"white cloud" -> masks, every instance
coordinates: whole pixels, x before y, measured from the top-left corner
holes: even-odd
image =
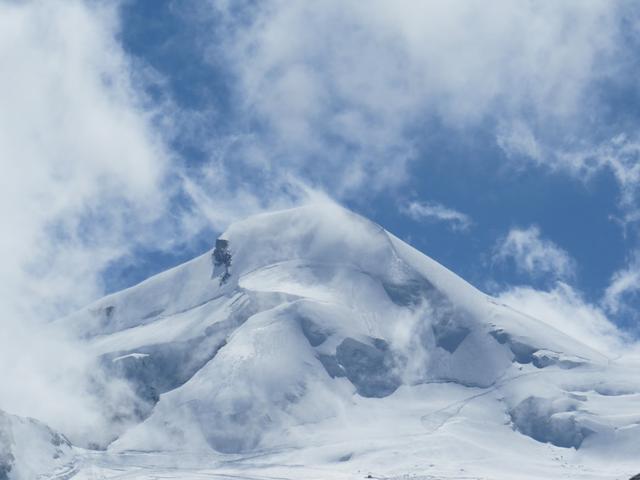
[[[550,291],[541,291],[528,287],[519,287],[508,290],[500,294],[497,298],[511,307],[528,314],[544,322],[613,359],[625,354],[631,354],[635,346],[632,341],[612,324],[599,306],[590,304],[577,292],[573,288],[559,281]]]
[[[496,245],[493,260],[502,263],[512,260],[516,269],[533,277],[541,277],[549,275],[554,278],[562,279],[573,276],[575,269],[575,263],[566,251],[559,247],[551,241],[541,237],[541,232],[537,226],[531,226],[525,229],[517,228],[511,229],[507,235]]]
[[[522,117],[543,124],[553,119],[566,125],[582,117],[594,101],[586,101],[594,83],[611,70],[600,67],[613,59],[621,15],[619,3],[605,1],[525,2],[469,0],[455,3],[400,1],[345,2],[332,0],[321,2],[265,2],[243,9],[238,2],[214,1],[216,19],[223,18],[227,35],[210,51],[217,64],[223,55],[237,77],[238,97],[244,99],[245,116],[266,127],[259,138],[250,137],[251,148],[267,152],[263,157],[276,159],[269,168],[285,168],[306,174],[338,195],[358,198],[370,192],[396,187],[407,181],[410,164],[416,159],[414,141],[433,119],[457,130],[489,120],[502,128],[503,144],[536,152],[533,137],[522,126],[518,135],[507,135],[510,124],[523,125]]]
[[[136,87],[136,73],[117,41],[118,25],[116,6],[93,2],[90,8],[81,1],[54,1],[44,2],[0,2],[0,152],[1,179],[0,204],[3,232],[0,238],[0,375],[3,385],[0,391],[0,408],[19,414],[36,416],[78,440],[91,428],[109,437],[110,428],[91,393],[101,376],[84,351],[47,322],[103,293],[101,273],[108,264],[144,241],[168,242],[156,237],[171,194],[171,156],[153,125],[161,113],[150,109]],[[128,390],[113,381],[101,395],[115,395],[123,401],[130,401]]]
[[[419,221],[427,220],[438,221],[446,223],[454,230],[466,230],[470,228],[473,223],[470,217],[466,214],[437,203],[425,203],[413,201],[401,207],[400,211],[414,220]]]
[[[637,205],[640,198],[640,140],[621,134],[605,142],[587,149],[560,153],[557,158],[560,166],[568,169],[580,177],[587,178],[598,172],[606,169],[612,173],[620,188],[620,205],[625,213],[623,223],[639,220],[640,210]]]
[[[634,308],[630,306],[629,301],[637,298],[640,291],[640,258],[636,254],[627,266],[615,272],[611,277],[609,286],[605,290],[602,301],[604,308],[613,315],[621,317],[626,317],[625,320],[636,320],[638,317],[638,313]]]
[[[529,126],[524,121],[517,120],[500,126],[497,132],[496,139],[499,146],[509,158],[516,158],[523,157],[527,160],[532,160],[539,163],[545,162],[545,152]]]
[[[144,108],[143,101],[134,91],[131,67],[114,38],[117,28],[116,12],[107,8],[91,11],[79,1],[63,2],[4,3],[0,7],[0,55],[4,74],[0,78],[0,156],[2,163],[3,187],[0,191],[0,205],[5,231],[13,233],[0,237],[0,250],[8,256],[3,259],[3,270],[12,281],[2,282],[3,288],[25,288],[20,283],[27,267],[37,270],[43,281],[30,286],[42,295],[53,286],[46,277],[56,262],[65,263],[69,280],[79,274],[76,295],[85,298],[95,293],[96,279],[89,273],[120,252],[122,240],[133,234],[128,223],[134,219],[151,224],[164,209],[166,201],[161,188],[168,170],[168,153],[150,125],[152,112]],[[89,246],[95,254],[89,271],[83,269],[87,259],[80,258]],[[11,298],[7,291],[1,298]],[[57,291],[49,297],[59,297]]]

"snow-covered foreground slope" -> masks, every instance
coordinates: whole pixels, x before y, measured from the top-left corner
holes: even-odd
[[[114,477],[128,471],[126,478],[204,478],[221,474],[260,477],[308,478],[417,475],[426,478],[624,478],[640,469],[640,374],[637,366],[615,360],[544,322],[504,306],[378,226],[336,206],[323,204],[256,216],[232,225],[223,235],[231,255],[230,277],[224,279],[225,265],[213,266],[211,252],[122,292],[106,297],[64,321],[85,340],[111,376],[128,379],[147,406],[135,408],[141,422],[116,439],[106,452],[80,456],[78,478]]]
[[[61,476],[66,472],[76,471],[72,468],[72,447],[65,437],[37,420],[10,415],[0,410],[0,480],[18,480],[39,478],[52,472],[57,476]]]

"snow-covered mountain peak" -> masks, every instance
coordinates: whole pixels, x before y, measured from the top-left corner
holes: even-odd
[[[496,441],[537,451],[543,445],[576,452],[601,452],[615,444],[636,452],[627,441],[640,424],[640,415],[614,416],[620,395],[636,395],[635,382],[624,378],[624,371],[599,352],[539,319],[520,313],[482,293],[455,274],[370,221],[333,204],[319,204],[255,216],[233,224],[217,239],[212,239],[212,251],[121,292],[107,296],[63,321],[76,330],[110,375],[127,381],[147,407],[136,410],[140,423],[123,430],[109,448],[111,452],[180,450],[237,453],[307,448],[323,444],[340,459],[362,456],[371,437],[383,442],[387,430],[394,430],[392,444],[406,444],[412,437],[427,445],[455,436],[480,456],[478,439],[485,429],[492,429]],[[345,424],[353,431],[345,435]]]

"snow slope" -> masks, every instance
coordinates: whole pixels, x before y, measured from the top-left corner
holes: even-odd
[[[58,476],[65,472],[74,471],[69,466],[72,462],[72,447],[65,437],[37,420],[10,415],[0,410],[0,480],[13,480],[32,479],[51,474]]]
[[[111,375],[128,380],[148,407],[138,412],[140,422],[111,444],[108,452],[86,456],[78,478],[89,478],[98,471],[106,478],[122,469],[134,471],[129,478],[152,478],[189,471],[193,478],[242,472],[250,479],[263,475],[293,478],[348,477],[368,473],[387,476],[420,475],[426,478],[620,478],[640,469],[640,377],[638,366],[617,362],[546,323],[504,306],[373,223],[335,205],[321,204],[256,216],[232,225],[223,235],[232,256],[231,276],[224,282],[222,268],[213,266],[210,252],[129,289],[106,297],[64,321],[85,340]],[[606,466],[613,458],[617,467]]]

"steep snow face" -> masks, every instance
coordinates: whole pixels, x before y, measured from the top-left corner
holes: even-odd
[[[472,442],[464,452],[483,457],[482,436],[488,429],[497,440],[496,455],[506,447],[550,453],[539,446],[582,452],[616,448],[628,458],[640,454],[640,444],[630,441],[640,421],[631,411],[621,417],[612,413],[640,391],[637,373],[616,365],[603,355],[545,323],[504,306],[373,223],[339,207],[323,204],[256,216],[233,225],[222,235],[225,265],[208,253],[122,292],[108,296],[66,320],[85,340],[113,376],[128,379],[150,408],[139,413],[140,423],[111,444],[110,451],[143,450],[183,450],[237,453],[330,445],[345,437],[345,424],[353,430],[348,452],[336,447],[335,458],[348,463],[364,453],[372,438],[379,438],[379,449],[407,447],[406,441],[427,445],[447,444],[447,434]],[[611,395],[625,373],[630,375],[625,393]]]
[[[54,474],[66,471],[72,458],[72,448],[67,439],[47,426],[33,419],[18,417],[0,411],[0,480],[20,480],[32,478],[36,478],[40,475]]]

